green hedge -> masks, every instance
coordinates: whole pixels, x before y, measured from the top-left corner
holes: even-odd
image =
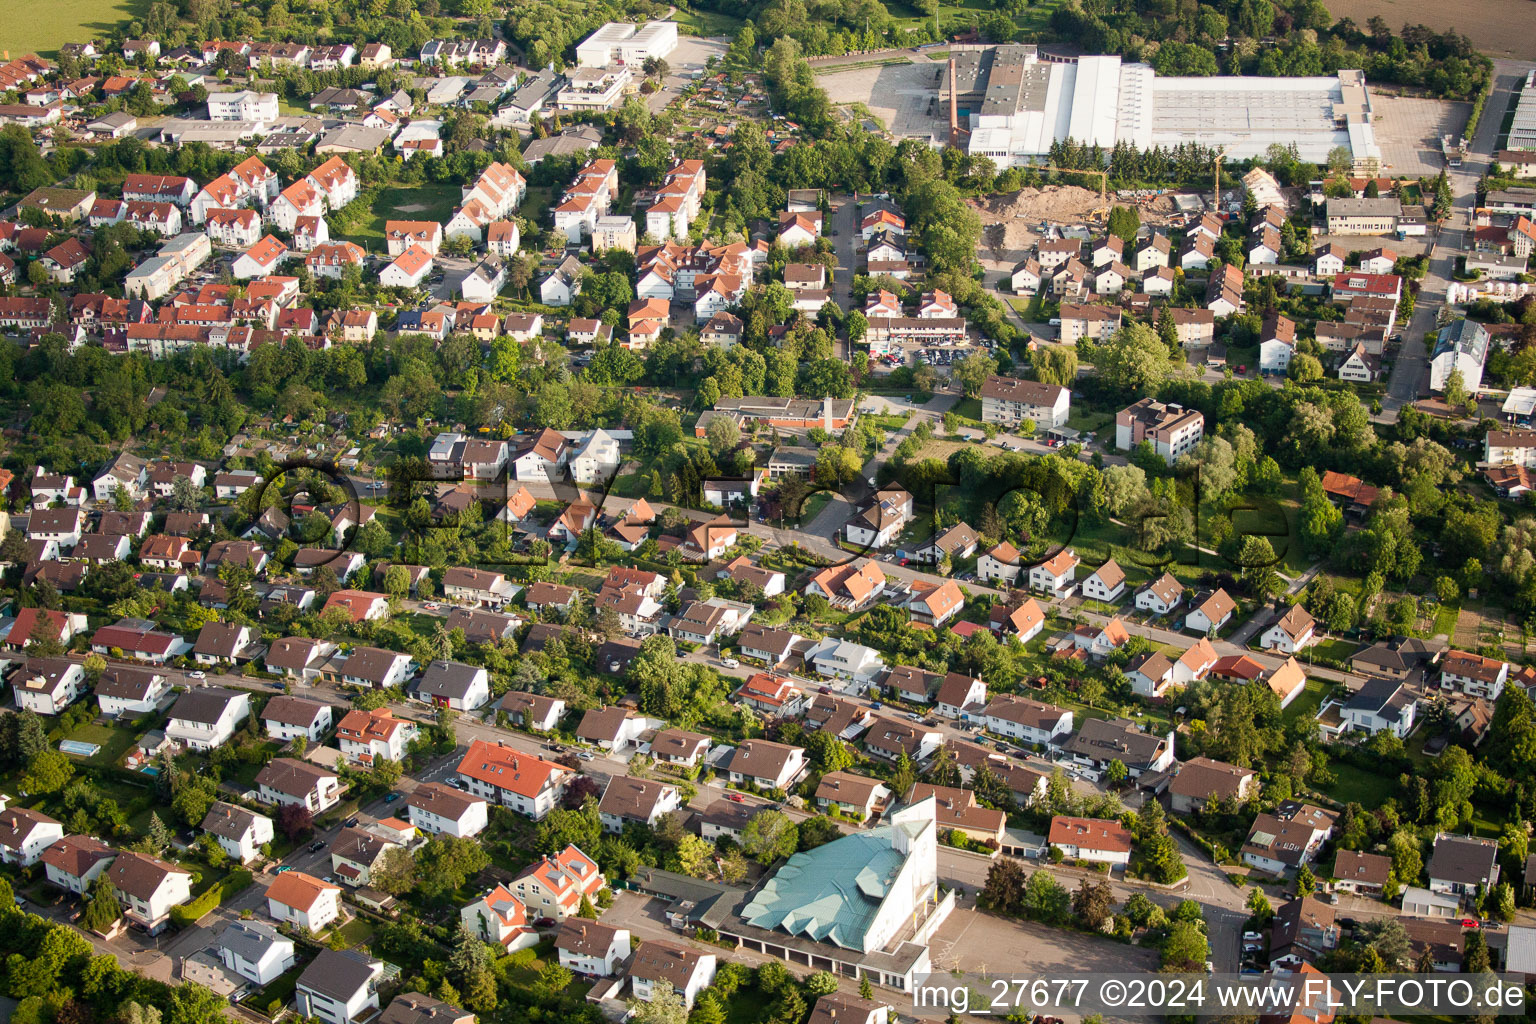
[[[248,869],[241,867],[233,870],[223,879],[186,904],[172,908],[170,917],[179,928],[194,924],[201,918],[219,906],[226,898],[231,897],[253,884],[255,878]]]

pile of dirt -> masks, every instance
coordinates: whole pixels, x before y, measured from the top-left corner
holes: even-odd
[[[1101,206],[1097,191],[1077,186],[1047,186],[1041,189],[1024,189],[1011,195],[992,196],[976,203],[984,222],[1019,220],[1038,223],[1044,221],[1067,223],[1084,219],[1093,210]]]

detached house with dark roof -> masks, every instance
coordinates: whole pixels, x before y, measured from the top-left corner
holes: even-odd
[[[248,693],[217,687],[199,687],[182,694],[173,705],[165,732],[167,740],[192,750],[207,751],[226,743],[250,714],[250,697]]]
[[[284,743],[302,735],[310,743],[318,742],[330,728],[333,718],[333,710],[330,704],[287,695],[278,695],[269,700],[262,711],[262,719],[267,736]]]
[[[192,877],[190,872],[162,860],[132,851],[125,850],[119,852],[105,873],[116,889],[126,917],[152,935],[159,934],[169,923],[171,909],[191,899]]]
[[[489,804],[487,800],[437,783],[420,784],[406,800],[405,807],[410,823],[425,832],[465,838],[473,836],[484,830],[488,823]]]
[[[473,711],[485,705],[490,699],[489,673],[485,668],[440,659],[430,662],[415,684],[415,692],[418,698],[438,706],[448,707],[458,711]]]
[[[621,833],[627,824],[639,824],[652,828],[663,815],[682,809],[683,804],[677,787],[661,781],[624,776],[614,776],[609,780],[599,804],[599,810],[604,830],[613,833]]]
[[[64,837],[64,829],[60,822],[41,812],[18,807],[9,807],[0,812],[0,859],[5,863],[28,867],[36,863],[45,850]]]
[[[289,758],[276,758],[260,771],[255,779],[258,789],[258,798],[264,802],[282,805],[302,805],[313,814],[318,814],[339,803],[341,792],[338,777],[332,772],[310,763]]]
[[[1145,773],[1166,771],[1174,760],[1174,737],[1172,731],[1162,734],[1144,732],[1132,721],[1125,719],[1085,719],[1077,733],[1062,748],[1077,762],[1101,772],[1107,769],[1111,761],[1119,760],[1133,778]]]
[[[764,790],[788,790],[808,768],[805,750],[797,746],[760,739],[744,740],[730,755],[727,764],[731,782],[747,783]]]
[[[1333,836],[1338,814],[1295,801],[1285,801],[1272,813],[1260,813],[1251,826],[1240,856],[1245,864],[1277,876],[1282,876],[1312,861],[1325,842]]]
[[[1474,897],[1481,891],[1489,891],[1497,883],[1500,871],[1497,861],[1499,847],[1497,841],[1466,836],[1438,833],[1435,838],[1433,850],[1425,869],[1428,877],[1430,892],[1463,897]]]
[[[261,847],[275,838],[273,821],[265,816],[223,801],[214,801],[199,827],[202,831],[213,836],[222,850],[237,863],[248,864],[261,856]]]
[[[82,835],[74,835],[61,838],[44,850],[41,859],[44,866],[46,881],[69,892],[84,895],[89,891],[94,880],[105,871],[117,854],[115,850],[94,837]]]
[[[581,918],[571,917],[563,921],[555,943],[560,965],[580,974],[607,977],[615,974],[621,962],[628,958],[632,949],[630,930]]]
[[[1204,757],[1197,757],[1181,764],[1169,787],[1172,808],[1175,813],[1186,814],[1202,810],[1213,795],[1217,801],[1243,803],[1258,791],[1257,773],[1252,770]]]
[[[256,634],[251,627],[216,621],[210,621],[203,624],[193,648],[194,661],[203,666],[234,665],[251,660],[261,652],[255,643]]]

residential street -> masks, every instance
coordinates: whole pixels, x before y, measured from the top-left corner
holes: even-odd
[[[1410,324],[1398,326],[1405,337],[1395,361],[1382,407],[1381,420],[1394,422],[1401,408],[1419,398],[1437,317],[1443,306],[1447,287],[1454,275],[1457,253],[1468,248],[1476,183],[1492,162],[1493,148],[1512,94],[1524,77],[1526,64],[1507,60],[1494,60],[1495,85],[1461,168],[1446,170],[1454,195],[1452,215],[1436,234],[1428,275],[1424,279]]]

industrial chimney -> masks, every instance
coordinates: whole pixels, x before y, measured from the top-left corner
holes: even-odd
[[[955,58],[951,55],[948,59],[949,105],[949,141],[951,146],[960,146],[960,134],[958,120],[956,70]]]

